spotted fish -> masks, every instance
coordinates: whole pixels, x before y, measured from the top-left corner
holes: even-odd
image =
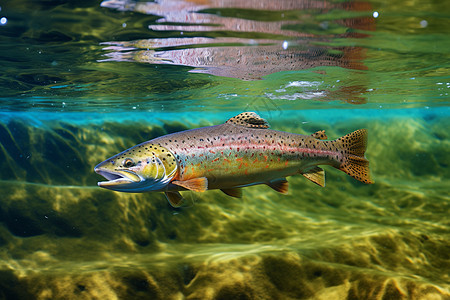
[[[202,192],[213,189],[219,189],[229,196],[242,197],[242,187],[260,184],[266,184],[278,192],[287,193],[288,185],[286,177],[298,174],[323,187],[325,183],[324,170],[317,165],[330,165],[367,184],[373,183],[369,174],[369,162],[364,156],[367,143],[367,129],[360,129],[335,140],[328,140],[325,131],[319,131],[309,136],[268,129],[270,124],[254,112],[244,112],[219,125],[183,131],[159,137],[132,147],[102,162],[95,167],[94,171],[108,179],[97,184],[101,187],[116,191],[137,193],[142,192],[164,192],[171,205],[177,207],[183,205],[184,200],[179,192],[187,190]]]

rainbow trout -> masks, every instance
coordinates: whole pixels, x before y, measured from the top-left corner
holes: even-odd
[[[367,130],[360,129],[335,140],[328,141],[324,131],[318,131],[310,136],[279,131],[270,130],[268,122],[253,112],[244,112],[219,125],[183,131],[159,137],[132,147],[102,162],[95,167],[95,172],[105,177],[108,181],[97,182],[100,187],[116,191],[137,193],[154,191],[164,192],[172,207],[180,207],[183,203],[183,199],[179,191],[189,190],[199,192],[218,188],[231,197],[242,197],[241,188],[252,185],[265,184],[281,193],[288,193],[288,184],[286,177],[298,174],[323,187],[325,183],[324,170],[317,165],[330,165],[367,184],[373,183],[369,174],[369,161],[364,157],[367,141]]]

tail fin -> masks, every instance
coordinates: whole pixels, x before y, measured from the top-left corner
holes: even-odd
[[[371,180],[369,172],[369,161],[363,156],[366,150],[367,142],[367,129],[360,129],[346,135],[334,141],[344,152],[344,156],[343,161],[338,168],[346,173],[352,177],[364,183],[369,184],[375,183]]]

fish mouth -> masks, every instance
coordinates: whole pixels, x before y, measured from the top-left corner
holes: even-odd
[[[138,183],[142,181],[142,177],[141,177],[134,172],[129,170],[108,170],[97,168],[93,170],[98,174],[106,178],[107,181],[98,182],[98,186],[108,188],[112,187],[121,186],[133,183]]]

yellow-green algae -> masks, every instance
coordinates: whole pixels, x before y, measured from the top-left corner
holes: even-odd
[[[327,186],[322,189],[299,176],[289,178],[291,192],[285,197],[265,186],[246,187],[243,199],[230,198],[219,191],[184,194],[196,204],[179,210],[171,208],[162,194],[127,194],[102,190],[94,185],[100,178],[92,172],[92,167],[107,157],[135,144],[157,136],[186,128],[182,123],[169,123],[158,126],[134,122],[125,124],[112,122],[82,127],[63,122],[53,122],[40,127],[32,127],[18,120],[0,125],[1,148],[0,217],[0,298],[41,299],[361,299],[448,299],[450,286],[449,185],[448,122],[445,118],[425,119],[393,118],[388,122],[378,119],[328,124],[285,122],[273,123],[272,128],[300,133],[310,133],[324,128],[331,139],[361,127],[369,128],[368,155],[376,185],[364,185],[331,168],[327,168]],[[26,152],[33,153],[28,159],[19,156]]]

